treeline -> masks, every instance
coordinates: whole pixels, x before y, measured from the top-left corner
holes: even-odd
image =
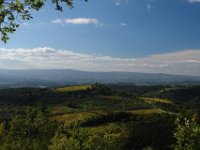
[[[99,116],[82,121],[78,120],[62,123],[53,120],[49,120],[47,113],[43,107],[28,107],[24,115],[18,115],[13,117],[10,121],[6,122],[1,121],[0,126],[0,149],[3,150],[66,150],[70,149],[73,150],[95,150],[93,149],[102,150],[114,149],[121,150],[130,150],[134,149],[139,150],[149,146],[156,150],[163,149],[161,150],[170,149],[171,144],[174,144],[174,140],[173,133],[175,128],[174,121],[174,117],[169,115],[154,114],[150,115],[134,115],[123,113],[115,113],[109,114],[103,117]]]
[[[85,91],[80,91],[57,93],[54,88],[46,89],[34,88],[12,89],[0,90],[0,150],[114,150],[112,149],[121,150],[200,150],[200,125],[199,108],[188,104],[177,103],[177,105],[158,103],[154,104],[147,104],[138,98],[141,96],[146,95],[156,96],[156,91],[163,93],[178,91],[168,86],[142,87],[135,87],[124,86],[116,87],[95,84]],[[70,113],[93,112],[95,115],[83,119],[69,120],[62,122],[51,119],[52,114],[48,109],[48,105],[55,105],[59,104],[75,111]],[[152,105],[157,108],[167,111],[171,111],[171,113],[159,113],[139,114],[129,113],[129,110],[140,109],[146,107],[150,109]],[[198,87],[192,87],[196,96],[198,97]],[[182,95],[182,97],[186,97],[191,94],[186,94],[187,96]],[[177,92],[181,97],[181,92]],[[113,99],[108,99],[113,97]]]
[[[195,114],[190,120],[183,117],[178,117],[175,125],[175,117],[170,115],[155,114],[147,115],[133,115],[121,113],[114,114],[109,114],[106,119],[102,117],[82,121],[78,120],[62,123],[50,120],[42,107],[36,107],[32,108],[27,108],[26,115],[19,115],[15,116],[8,122],[0,122],[0,150],[95,150],[109,150],[113,149],[120,150],[171,150],[199,150],[200,140],[200,126],[198,123],[199,117]]]

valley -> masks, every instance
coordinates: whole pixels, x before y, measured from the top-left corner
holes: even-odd
[[[28,149],[32,146],[38,146],[39,150],[43,145],[44,149],[51,147],[50,149],[54,150],[56,145],[71,147],[79,149],[80,144],[85,144],[82,149],[91,149],[93,144],[98,141],[95,145],[102,149],[110,149],[118,147],[120,149],[134,149],[138,150],[150,147],[156,150],[172,149],[171,146],[175,144],[174,135],[176,128],[175,120],[181,116],[186,114],[190,117],[199,111],[200,98],[199,95],[200,87],[193,85],[189,86],[179,85],[172,85],[174,86],[164,85],[144,86],[109,84],[105,85],[96,83],[97,84],[53,87],[45,88],[18,88],[4,89],[0,90],[0,119],[1,125],[6,126],[2,130],[0,135],[5,137],[0,142],[5,147],[1,150],[9,149],[8,140],[11,144],[23,144],[23,140],[27,139],[33,142],[25,147]],[[60,137],[67,141],[72,140],[70,143],[62,145]],[[45,143],[38,141],[43,135],[48,133],[48,136],[45,135]],[[34,134],[34,136],[23,136],[23,130],[28,131],[27,134]],[[18,138],[14,140],[11,134],[13,131]],[[83,142],[80,138],[84,138],[89,139]],[[108,144],[106,138],[111,138]],[[22,133],[17,133],[17,130],[21,130]],[[23,125],[19,122],[23,121]],[[14,128],[11,124],[15,124]],[[33,141],[37,141],[35,144]],[[120,143],[117,142],[119,139]]]

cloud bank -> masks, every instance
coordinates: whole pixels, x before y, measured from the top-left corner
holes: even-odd
[[[122,58],[116,58],[109,56],[98,56],[79,53],[68,50],[59,50],[51,48],[45,47],[44,48],[24,49],[21,48],[17,49],[6,49],[0,48],[0,68],[3,69],[71,69],[91,71],[124,71],[135,72],[158,73],[180,74],[183,75],[196,75],[200,76],[200,50],[189,50],[177,52],[162,54],[157,54],[135,59],[135,58],[126,59]]]

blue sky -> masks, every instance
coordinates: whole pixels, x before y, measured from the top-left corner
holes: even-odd
[[[121,59],[120,64],[111,66],[104,71],[132,71],[163,73],[200,75],[199,65],[200,57],[195,58],[200,49],[200,0],[90,0],[86,3],[82,1],[76,0],[74,4],[74,8],[70,10],[66,9],[62,12],[55,11],[54,6],[49,3],[40,11],[33,13],[34,20],[26,22],[20,21],[21,26],[17,32],[13,35],[6,45],[0,42],[1,48],[1,54],[3,58],[3,51],[7,48],[6,57],[13,51],[17,61],[9,62],[11,58],[5,57],[9,60],[0,60],[1,63],[0,68],[15,68],[11,64],[15,64],[19,61],[24,61],[22,57],[18,58],[16,55],[23,51],[31,52],[35,49],[46,50],[47,48],[56,50],[56,52],[62,51],[89,56],[89,55],[94,59],[101,57],[102,58]],[[79,65],[73,67],[65,64],[67,60],[63,60],[63,64],[60,64],[61,68],[66,68],[86,70],[98,70],[102,71],[106,63],[101,60],[99,68],[97,61],[89,66],[78,67]],[[172,55],[182,56],[174,61],[173,65],[170,64]],[[25,62],[21,63],[18,62],[16,68],[25,68]],[[147,67],[142,69],[137,69],[139,64]],[[163,68],[152,68],[154,64],[159,65]],[[38,68],[38,66],[32,64],[28,67]],[[163,62],[160,60],[164,57],[169,57]],[[126,68],[130,65],[129,69],[118,69],[119,67]],[[50,68],[52,67],[41,66],[41,68]],[[149,61],[153,57],[155,62]],[[144,64],[152,64],[149,67]],[[52,68],[58,68],[58,64]],[[20,52],[16,49],[23,49]],[[180,68],[177,72],[176,67]],[[159,59],[159,62],[154,59]],[[188,57],[185,57],[186,53]]]

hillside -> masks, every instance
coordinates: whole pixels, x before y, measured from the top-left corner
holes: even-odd
[[[168,150],[171,145],[175,142],[174,137],[175,127],[176,129],[175,119],[188,111],[192,113],[194,106],[193,99],[199,95],[199,86],[191,86],[175,85],[171,86],[167,85],[141,86],[125,85],[114,85],[90,84],[85,85],[79,85],[44,88],[13,88],[0,90],[0,136],[4,137],[0,142],[4,146],[3,150],[10,146],[15,147],[16,142],[24,147],[32,149],[29,146],[37,146],[37,149],[46,149],[50,146],[63,145],[57,142],[64,139],[71,142],[63,144],[74,148],[74,141],[81,142],[81,138],[87,139],[84,143],[90,146],[89,150],[95,149],[97,145],[102,149],[108,146],[111,149],[118,147],[119,150],[131,150],[133,149],[140,150],[147,147],[150,147],[156,150]],[[27,140],[33,141],[27,145],[22,142]],[[92,145],[98,140],[94,147]],[[193,98],[188,96],[193,94]],[[107,137],[109,137],[109,144],[108,142]],[[43,139],[44,143],[39,139]],[[91,144],[88,140],[92,140]],[[198,102],[200,101],[196,98]]]

